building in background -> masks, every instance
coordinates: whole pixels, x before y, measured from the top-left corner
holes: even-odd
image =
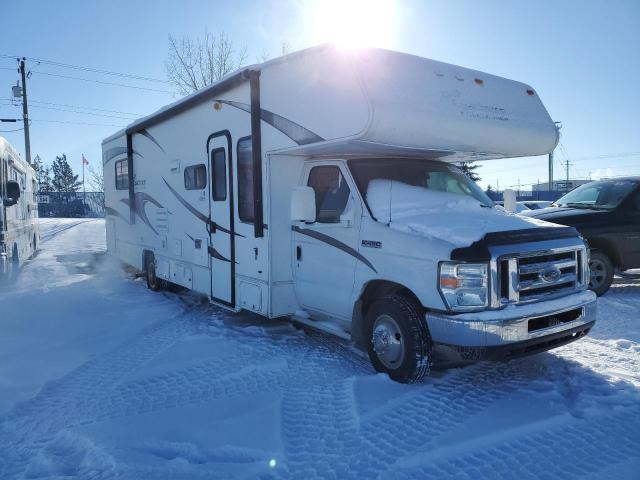
[[[540,192],[557,191],[565,193],[574,189],[581,185],[594,181],[587,179],[572,179],[566,180],[554,180],[552,183],[552,189],[549,188],[549,183],[545,182],[532,185],[532,192]]]

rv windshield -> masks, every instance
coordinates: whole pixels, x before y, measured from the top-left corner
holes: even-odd
[[[493,208],[494,204],[488,196],[466,175],[458,167],[440,162],[425,160],[417,160],[391,158],[387,159],[372,159],[350,160],[349,166],[357,186],[361,193],[363,198],[367,198],[367,192],[372,181],[379,180],[384,180],[403,183],[415,187],[420,187],[432,192],[439,192],[470,197],[476,200],[483,206]]]

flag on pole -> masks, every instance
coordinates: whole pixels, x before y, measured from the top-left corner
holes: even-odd
[[[87,159],[85,157],[83,153],[82,156],[83,165],[89,165],[89,163]]]

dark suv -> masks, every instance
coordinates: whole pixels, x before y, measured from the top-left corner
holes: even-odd
[[[555,223],[575,227],[588,242],[591,250],[591,266],[590,289],[600,296],[607,291],[612,283],[614,271],[640,268],[640,175],[595,181],[581,186],[563,196],[550,207],[544,209],[525,211],[524,215]]]

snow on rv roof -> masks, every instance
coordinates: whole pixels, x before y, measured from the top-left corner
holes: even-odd
[[[17,163],[16,167],[24,173],[24,169],[30,170],[34,172],[32,167],[24,160],[21,157],[17,151],[5,138],[0,136],[0,158],[5,158],[10,155]]]
[[[322,141],[282,149],[283,153],[306,155],[361,155],[365,154],[423,156],[450,161],[541,155],[552,151],[558,140],[558,130],[533,88],[525,84],[481,72],[412,55],[380,49],[343,50],[331,45],[321,45],[238,70],[218,82],[134,122],[105,141],[138,131],[219,95],[247,80],[250,70],[263,71],[264,93],[276,83],[292,84],[292,79],[299,90],[287,92],[287,102],[270,97],[272,108],[288,108],[288,114],[309,123]],[[363,105],[367,106],[367,117],[358,125],[347,125],[344,113]],[[321,96],[330,101],[320,104],[313,100]],[[322,82],[317,81],[318,74],[324,77]],[[318,109],[322,109],[324,115],[316,115]],[[335,117],[342,119],[336,127]],[[350,96],[341,95],[348,89]],[[281,110],[273,113],[285,115]],[[291,111],[291,104],[298,110]]]

